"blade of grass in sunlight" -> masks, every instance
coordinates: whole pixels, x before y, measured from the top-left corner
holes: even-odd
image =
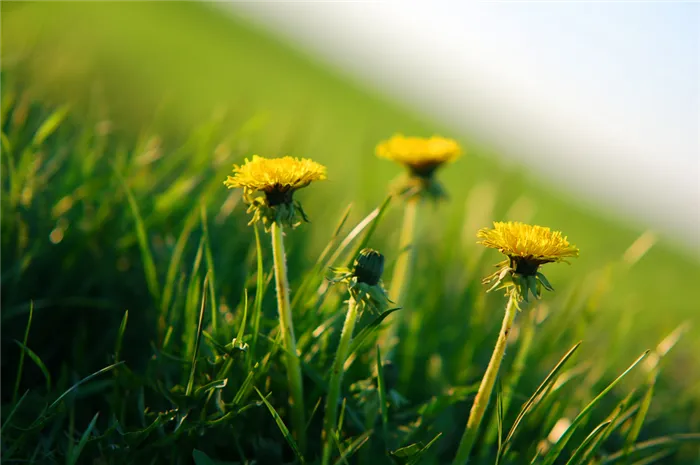
[[[552,465],[559,456],[581,422],[586,418],[588,414],[600,401],[608,393],[633,369],[643,360],[648,356],[649,352],[648,350],[636,360],[620,375],[602,391],[590,402],[584,408],[571,423],[564,434],[558,440],[553,446],[545,457],[543,463],[545,465]]]
[[[563,356],[538,387],[534,393],[522,407],[503,443],[501,450],[499,450],[499,455],[503,455],[508,452],[512,440],[525,416],[529,414],[537,402],[540,397],[551,385],[560,371],[566,363],[573,355],[581,345],[581,342],[578,342]]]
[[[322,251],[312,269],[306,274],[306,278],[303,280],[292,301],[292,309],[297,308],[299,304],[306,296],[309,291],[313,286],[313,282],[323,279],[323,270],[330,265],[324,261],[336,244],[342,230],[349,216],[351,209],[352,203],[346,208],[336,226],[331,238]]]
[[[192,355],[191,367],[185,395],[190,396],[194,387],[194,380],[196,371],[197,359],[199,352],[202,335],[204,315],[206,309],[208,281],[210,275],[206,273],[202,287],[201,298],[201,304],[197,326],[194,348]]]
[[[61,106],[45,120],[36,132],[32,140],[32,145],[37,146],[37,147],[43,144],[49,136],[54,133],[65,119],[70,109],[68,105]]]
[[[183,228],[177,240],[172,252],[166,275],[160,309],[160,324],[165,325],[168,309],[171,303],[173,293],[175,289],[176,281],[176,276],[189,238],[198,218],[197,214],[197,209],[193,208],[187,216],[184,222]]]
[[[376,211],[376,215],[370,222],[365,234],[352,252],[350,254],[346,266],[351,266],[354,259],[359,255],[360,251],[367,247],[383,217],[391,203],[392,197],[388,195]]]
[[[149,244],[146,228],[137,203],[124,177],[114,167],[114,173],[118,179],[127,197],[133,218],[139,246],[141,252],[146,280],[151,295],[155,302],[160,301],[160,291],[154,259]]]
[[[211,312],[211,318],[212,330],[216,335],[218,327],[218,307],[215,288],[216,282],[214,262],[212,250],[210,242],[210,237],[205,204],[201,202],[201,222],[203,230],[204,243],[205,247],[205,256],[208,276],[210,276],[208,289],[209,293]]]
[[[613,420],[609,420],[598,425],[584,440],[578,447],[574,452],[566,463],[566,465],[584,464],[583,458],[588,447],[590,445],[597,439],[605,433],[605,429],[610,426]]]
[[[673,448],[683,443],[693,443],[700,444],[700,433],[689,433],[683,434],[670,435],[652,439],[635,444],[630,450],[624,449],[604,457],[601,461],[601,465],[609,465],[621,461],[626,460],[629,455],[645,452],[659,448]]]

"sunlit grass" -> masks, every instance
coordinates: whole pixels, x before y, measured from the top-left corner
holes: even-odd
[[[237,460],[268,457],[275,463],[302,457],[309,462],[320,459],[323,404],[344,313],[344,291],[327,286],[328,266],[347,266],[367,243],[388,251],[388,268],[398,250],[381,235],[395,227],[382,212],[400,207],[396,199],[375,212],[347,210],[313,221],[337,224],[325,243],[314,244],[297,231],[287,230],[294,321],[304,380],[308,446],[302,450],[289,432],[290,417],[285,367],[273,292],[270,250],[257,243],[239,196],[221,186],[229,166],[212,166],[217,137],[175,147],[171,158],[143,159],[153,147],[150,136],[137,139],[101,133],[57,111],[32,102],[23,117],[16,103],[5,107],[3,141],[3,339],[22,338],[15,350],[4,350],[4,376],[17,391],[3,407],[4,458],[54,461],[61,457],[102,457],[110,463],[149,461],[153,456],[176,462],[190,456]],[[635,334],[626,331],[626,319],[605,326],[607,337],[600,337],[600,321],[591,318],[590,309],[604,304],[616,282],[634,267],[650,244],[642,239],[620,261],[605,259],[611,288],[599,290],[599,280],[551,280],[558,292],[532,305],[516,320],[495,394],[472,454],[482,463],[524,463],[537,455],[550,464],[558,457],[572,457],[572,464],[597,457],[605,464],[620,460],[627,453],[639,458],[672,453],[686,461],[695,457],[686,442],[697,440],[697,393],[672,382],[678,362],[672,350],[687,327],[666,338],[640,336],[651,353],[645,360],[610,352]],[[442,463],[451,460],[503,312],[503,296],[487,296],[480,281],[490,268],[479,252],[475,232],[455,249],[450,242],[434,242],[450,229],[434,228],[426,234],[432,258],[419,260],[409,305],[423,316],[416,347],[405,347],[401,332],[394,363],[377,372],[376,331],[393,317],[364,312],[346,361],[333,457],[351,461],[391,457],[400,463]],[[155,182],[169,173],[198,177],[190,190],[167,201],[168,209],[157,207],[179,184]],[[405,349],[411,349],[414,376],[403,380]],[[320,252],[316,267],[307,257]],[[631,366],[621,378],[619,364]]]
[[[263,56],[295,70],[291,94],[312,95],[315,86],[323,96],[303,120],[304,107],[280,95],[280,81],[254,82],[262,71],[253,64],[238,90],[225,87],[225,75],[239,70],[223,66],[221,80],[205,89],[193,117],[182,101],[178,115],[135,116],[130,123],[112,108],[129,104],[106,93],[44,93],[39,75],[26,71],[31,55],[2,70],[2,462],[67,463],[258,463],[321,462],[325,400],[347,306],[347,288],[329,285],[330,267],[349,267],[364,247],[376,248],[386,256],[386,276],[391,276],[401,251],[398,242],[403,203],[385,194],[395,171],[373,156],[373,145],[397,130],[436,133],[430,126],[377,99],[370,98],[267,40],[254,42],[255,33],[227,22],[193,6],[169,6],[161,19],[186,37],[173,23],[192,15],[200,26],[196,41],[178,51],[182,60],[214,35],[227,47],[242,37]],[[415,233],[421,239],[404,308],[379,315],[366,311],[357,323],[344,365],[332,454],[333,463],[451,463],[472,404],[496,340],[506,301],[501,292],[487,294],[481,278],[492,273],[499,254],[477,245],[476,232],[496,220],[536,222],[564,230],[582,251],[574,266],[552,265],[547,277],[556,290],[517,315],[490,403],[469,463],[576,463],[697,463],[700,420],[695,288],[700,266],[651,236],[599,219],[568,199],[551,195],[515,170],[504,170],[476,148],[439,175],[451,198],[438,209],[423,208]],[[241,193],[222,186],[233,165],[255,154],[309,156],[328,165],[328,181],[297,193],[312,221],[300,230],[285,230],[292,315],[303,379],[307,445],[303,452],[294,437],[274,284],[273,255],[262,229],[250,228]],[[103,34],[119,31],[119,21],[134,21],[134,35],[124,38],[124,54],[139,45],[140,25],[152,24],[156,3],[114,13]],[[397,333],[398,344],[392,357],[375,348],[380,329],[405,310],[419,316],[418,323]],[[15,24],[3,17],[3,46],[30,15],[32,8],[15,7]],[[209,111],[213,101],[239,101],[225,114]],[[88,21],[73,32],[90,31]],[[212,47],[206,56],[220,57]]]

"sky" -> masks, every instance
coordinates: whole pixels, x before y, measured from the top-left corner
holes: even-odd
[[[700,251],[700,3],[664,1],[511,1],[388,0],[373,2],[249,2],[228,4],[235,12],[263,25],[361,81],[431,116],[451,130],[468,134],[498,150],[504,157],[523,163],[546,179],[588,199],[610,214],[617,214],[654,228]]]

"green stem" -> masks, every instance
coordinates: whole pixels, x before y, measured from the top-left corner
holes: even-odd
[[[410,283],[412,267],[415,255],[415,238],[418,204],[420,199],[416,197],[406,200],[403,222],[399,240],[399,252],[394,269],[388,297],[396,305],[403,306],[406,293]],[[407,317],[405,309],[397,313],[398,318],[394,319],[381,336],[379,342],[382,351],[390,357],[396,344],[395,339],[400,325]]]
[[[264,274],[262,252],[259,227],[257,221],[253,226],[254,228],[257,262],[256,292],[254,304],[254,309],[252,318],[253,324],[253,331],[252,340],[248,354],[247,371],[250,371],[256,356],[258,338],[260,327],[260,323],[262,312],[262,303],[265,289],[264,280]]]
[[[343,367],[347,359],[357,318],[357,305],[354,299],[351,297],[348,304],[348,310],[343,328],[341,333],[340,340],[331,372],[324,418],[323,449],[323,456],[322,465],[329,465],[334,445],[332,438],[336,426],[337,418],[337,410],[340,396],[343,374]]]
[[[517,308],[515,304],[515,294],[512,293],[508,301],[502,325],[497,342],[473,403],[465,430],[460,443],[453,465],[460,465],[467,464],[472,449],[478,434],[479,429],[489,402],[498,374],[501,363],[504,356],[508,338],[511,329],[517,312]]]
[[[286,259],[281,226],[274,222],[271,228],[272,244],[278,306],[278,311],[280,319],[280,329],[282,337],[282,344],[286,351],[285,357],[290,395],[289,401],[291,409],[292,425],[296,435],[296,439],[300,450],[304,453],[306,444],[305,435],[305,418],[302,375],[300,361],[297,353],[289,295],[289,286],[287,274]]]
[[[501,400],[501,411],[504,418],[507,414],[515,391],[525,368],[534,337],[536,311],[530,311],[520,329],[519,342],[519,347],[514,359],[511,372],[506,380]],[[496,417],[499,414],[494,410],[494,419],[489,425],[486,436],[486,444],[491,444],[495,441],[498,430]]]

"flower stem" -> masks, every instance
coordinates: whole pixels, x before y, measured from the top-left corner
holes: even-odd
[[[501,413],[505,417],[508,413],[515,390],[526,367],[526,364],[534,337],[536,311],[529,311],[520,327],[518,340],[519,346],[518,351],[513,360],[512,368],[509,375],[504,381],[504,389],[501,398]],[[486,444],[491,444],[495,442],[498,432],[498,427],[497,420],[498,412],[494,409],[493,419],[488,428],[486,434]]]
[[[343,373],[343,367],[347,359],[357,318],[357,304],[351,296],[348,303],[348,310],[340,338],[340,340],[331,372],[324,418],[323,447],[323,456],[322,465],[329,465],[334,445],[332,438],[336,426],[337,418],[337,411],[340,395]]]
[[[280,322],[280,330],[282,334],[282,343],[286,353],[285,357],[290,396],[289,400],[291,409],[292,424],[296,437],[297,444],[302,453],[305,451],[305,418],[302,376],[300,362],[297,352],[289,296],[289,286],[287,274],[286,259],[281,226],[274,222],[271,228],[272,243],[278,307]]]
[[[403,306],[406,293],[410,283],[412,269],[415,253],[415,236],[419,198],[415,197],[407,200],[405,206],[403,222],[399,240],[399,252],[394,269],[391,283],[389,291],[389,298],[396,305]],[[402,321],[405,321],[407,316],[402,311],[398,313],[398,319],[394,319],[391,325],[388,326],[380,338],[379,343],[382,350],[390,358],[395,345],[395,338]]]
[[[467,463],[474,444],[494,387],[502,360],[504,356],[508,337],[517,313],[517,307],[515,303],[516,295],[512,293],[508,301],[502,325],[496,345],[485,373],[482,379],[469,415],[468,421],[457,452],[453,465],[463,465]]]

